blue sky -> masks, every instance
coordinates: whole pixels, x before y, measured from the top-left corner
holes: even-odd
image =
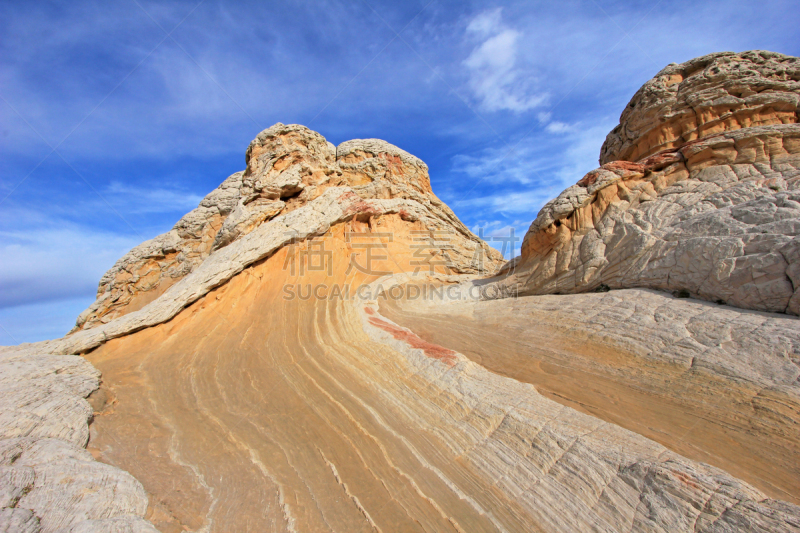
[[[484,228],[487,237],[514,229],[520,238],[543,204],[596,166],[601,143],[634,91],[666,65],[715,51],[765,49],[800,56],[800,10],[793,1],[733,2],[572,1],[554,2],[381,1],[231,2],[216,0],[160,3],[142,0],[121,0],[113,2],[0,2],[0,345],[61,337],[93,299],[100,275],[131,247],[166,230],[227,176],[243,168],[245,148],[256,133],[277,122],[305,124],[336,144],[352,138],[380,137],[420,157],[429,165],[433,189],[472,229]]]

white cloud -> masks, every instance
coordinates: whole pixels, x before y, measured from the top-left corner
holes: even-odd
[[[453,157],[453,170],[467,175],[472,180],[483,182],[488,184],[507,185],[515,183],[526,185],[536,182],[538,175],[542,168],[542,158],[536,156],[535,144],[528,139],[510,147],[491,148],[472,154],[458,154]]]
[[[93,299],[100,277],[125,253],[145,239],[140,235],[128,235],[72,222],[64,218],[65,214],[18,209],[6,209],[1,216],[4,228],[15,227],[0,231],[0,268],[0,309],[18,306],[22,304],[70,299]],[[119,215],[152,215],[162,213],[184,213],[196,207],[203,198],[199,195],[175,188],[138,186],[115,181],[100,191],[102,200],[93,195],[80,203],[80,210],[103,212],[110,204]]]
[[[481,37],[486,37],[496,33],[503,27],[502,20],[502,8],[498,8],[490,11],[485,11],[479,14],[472,19],[467,26],[467,32],[475,34]]]
[[[512,143],[510,147],[504,146],[490,148],[474,153],[453,156],[453,171],[467,175],[470,179],[489,185],[508,187],[519,184],[545,191],[549,194],[555,194],[578,181],[587,172],[598,166],[598,153],[607,133],[613,126],[613,120],[600,120],[597,125],[589,128],[576,124],[552,122],[544,129],[549,133],[559,133],[558,137],[537,133]]]
[[[476,208],[481,209],[488,214],[529,215],[532,221],[541,207],[551,198],[547,191],[535,189],[534,190],[511,192],[479,197],[455,201],[454,205],[460,208]]]
[[[115,261],[140,241],[139,237],[123,235],[72,224],[66,221],[53,220],[48,224],[15,231],[0,231],[0,254],[4,259],[0,264],[0,309],[29,303],[63,300],[73,298],[93,298],[100,278]]]
[[[166,213],[176,212],[185,213],[197,207],[203,197],[195,193],[175,188],[152,188],[125,184],[118,181],[112,181],[104,191],[103,196],[113,205],[124,206],[126,212],[133,214]]]
[[[0,345],[14,345],[25,342],[34,342],[62,337],[75,325],[76,317],[94,301],[94,295],[84,297],[72,298],[55,302],[49,301],[4,308],[0,308]]]
[[[546,125],[545,130],[551,133],[557,134],[566,133],[573,131],[576,125],[572,125],[557,121],[553,121]]]
[[[509,260],[518,255],[519,255],[522,241],[530,225],[530,221],[515,219],[511,221],[501,220],[483,220],[473,225],[470,229],[489,244],[502,253],[505,259]]]
[[[610,120],[601,120],[594,128],[568,127],[557,138],[542,133],[522,140],[511,155],[506,148],[489,149],[467,156],[461,155],[454,157],[454,171],[466,173],[475,181],[476,194],[470,190],[466,198],[450,194],[442,197],[457,213],[464,214],[473,231],[484,236],[488,243],[504,253],[506,260],[519,254],[521,242],[531,223],[545,204],[597,166],[598,149],[611,125]],[[512,256],[507,244],[512,230],[516,239]]]
[[[500,8],[492,11],[483,12],[471,20],[467,27],[467,36],[480,41],[463,63],[469,74],[468,85],[482,108],[491,111],[509,110],[518,113],[532,109],[540,105],[547,99],[547,95],[536,93],[530,85],[531,75],[525,75],[517,64],[517,58],[521,33],[504,25]]]

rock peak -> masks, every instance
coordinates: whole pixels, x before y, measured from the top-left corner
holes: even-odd
[[[96,301],[77,319],[76,330],[91,328],[146,306],[192,272],[210,256],[273,220],[277,222],[315,201],[333,201],[350,205],[353,217],[360,208],[373,208],[353,199],[412,202],[404,212],[422,211],[434,221],[432,225],[454,231],[468,248],[479,247],[489,259],[486,265],[492,270],[502,262],[501,256],[470,232],[447,206],[436,197],[431,188],[427,165],[411,154],[385,141],[377,139],[357,139],[343,142],[337,148],[320,134],[302,125],[277,123],[259,133],[248,146],[245,158],[246,168],[228,177],[220,186],[205,197],[197,208],[187,214],[168,232],[137,246],[117,262],[100,280]],[[483,266],[476,270],[468,266],[466,259],[459,262],[458,272],[483,272]],[[333,192],[331,197],[322,198],[329,189],[348,190],[348,194]]]
[[[579,293],[599,289],[650,288],[760,311],[800,314],[800,132],[797,111],[800,98],[800,59],[771,52],[716,53],[666,67],[636,93],[621,115],[620,124],[608,136],[601,151],[601,167],[590,172],[542,208],[525,237],[519,258],[502,269],[510,275],[503,281],[525,294]]]
[[[687,143],[720,133],[748,127],[797,123],[800,98],[800,58],[767,51],[755,50],[740,53],[724,52],[705,55],[680,64],[670,64],[639,89],[622,112],[619,125],[610,132],[601,149],[600,158],[601,165],[617,160],[638,161],[665,150],[674,150]]]

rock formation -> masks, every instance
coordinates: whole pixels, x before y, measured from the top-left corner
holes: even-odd
[[[1,531],[233,531],[800,531],[798,444],[800,334],[796,327],[797,299],[798,129],[774,102],[796,101],[796,59],[763,52],[715,55],[668,68],[638,94],[604,147],[604,164],[544,208],[527,234],[521,258],[494,275],[502,259],[468,230],[432,193],[425,163],[382,140],[354,140],[334,146],[306,127],[278,124],[260,133],[247,149],[245,170],[232,175],[168,232],[131,250],[101,279],[97,300],[63,339],[2,349],[0,362],[9,368],[0,427]],[[643,290],[493,300],[485,294],[577,292],[624,287],[663,288],[762,311],[747,310]],[[734,87],[743,104],[710,104],[692,120],[685,110]],[[668,117],[662,133],[651,117]]]
[[[100,373],[85,359],[70,355],[31,355],[9,351],[0,353],[0,531],[34,533],[52,531],[76,533],[128,532],[147,533],[157,531],[143,518],[149,501],[142,485],[129,474],[112,466],[97,462],[85,448],[89,439],[88,423],[93,415],[92,407],[84,398],[98,388]]]
[[[798,123],[798,108],[800,104],[800,63],[797,58],[766,51],[751,51],[738,54],[729,52],[709,54],[680,64],[669,64],[635,94],[622,113],[619,125],[611,131],[601,149],[600,165],[616,161],[639,161],[660,152],[672,152],[689,142],[727,131],[760,126]]]
[[[501,255],[474,236],[431,191],[426,166],[415,157],[381,140],[356,140],[334,147],[318,134],[300,126],[278,124],[260,133],[247,150],[247,169],[228,178],[193,211],[181,219],[172,231],[134,248],[102,278],[99,298],[79,319],[76,329],[63,339],[9,349],[6,353],[8,389],[0,422],[0,445],[8,447],[3,480],[9,485],[0,520],[0,530],[28,527],[32,531],[152,531],[152,526],[140,519],[149,503],[141,485],[127,473],[96,461],[84,449],[88,440],[87,423],[94,414],[84,398],[99,387],[99,373],[84,359],[67,354],[87,352],[112,339],[171,320],[194,302],[271,256],[291,249],[302,258],[310,242],[337,235],[347,243],[342,258],[377,248],[375,255],[380,264],[362,266],[381,274],[396,270],[399,259],[406,269],[436,272],[489,273],[501,266]],[[167,527],[175,524],[177,511],[152,502],[148,514],[156,523],[165,518]],[[54,487],[74,478],[81,480],[69,483],[71,505],[64,506]],[[113,415],[115,410],[103,401],[97,416]],[[118,447],[127,453],[135,438]],[[384,258],[380,251],[388,247],[396,252]],[[109,398],[108,389],[102,389],[99,396]],[[103,453],[93,446],[93,452],[103,458]]]
[[[395,322],[414,331],[425,341],[455,349],[492,372],[534,385],[538,391],[550,399],[643,435],[691,459],[719,467],[779,499],[800,503],[800,469],[796,459],[800,453],[800,434],[797,423],[800,412],[800,366],[800,328],[795,318],[777,314],[757,313],[691,299],[683,299],[652,290],[630,289],[600,293],[487,300],[476,298],[486,286],[466,283],[450,293],[477,296],[469,299],[397,300],[382,301],[381,312]]]
[[[800,315],[800,126],[796,109],[800,92],[800,59],[767,52],[748,52],[741,54],[714,54],[665,68],[636,94],[603,145],[600,168],[593,170],[542,208],[524,238],[520,257],[503,269],[508,278],[501,283],[521,294],[581,293],[601,288],[654,288],[750,309]]]
[[[348,187],[359,199],[410,200],[424,206],[430,217],[438,219],[431,227],[456,232],[466,248],[456,247],[450,251],[452,261],[458,263],[459,271],[479,273],[481,268],[468,266],[476,257],[476,245],[489,264],[496,264],[502,259],[495,250],[480,242],[432,192],[427,166],[417,158],[384,141],[373,139],[347,141],[336,148],[319,134],[302,126],[277,124],[257,135],[246,151],[246,169],[230,176],[215,190],[205,197],[197,208],[186,215],[169,232],[141,244],[120,259],[100,280],[96,302],[80,315],[74,331],[92,328],[143,307],[199,266],[214,252],[245,236],[265,222],[288,214],[316,200],[330,187]]]

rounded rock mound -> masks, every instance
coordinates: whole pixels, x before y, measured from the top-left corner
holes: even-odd
[[[670,64],[638,90],[621,114],[619,125],[610,132],[601,149],[600,165],[615,161],[638,161],[664,150],[675,150],[687,143],[726,131],[759,126],[797,123],[800,86],[800,59],[773,52],[756,50],[739,53],[724,52],[705,55],[680,64]]]
[[[800,126],[796,117],[800,92],[800,59],[770,52],[716,53],[681,64],[668,66],[636,93],[601,150],[601,167],[590,172],[543,207],[524,238],[520,256],[501,269],[503,287],[521,294],[561,294],[625,288],[650,288],[754,310],[800,315]]]

